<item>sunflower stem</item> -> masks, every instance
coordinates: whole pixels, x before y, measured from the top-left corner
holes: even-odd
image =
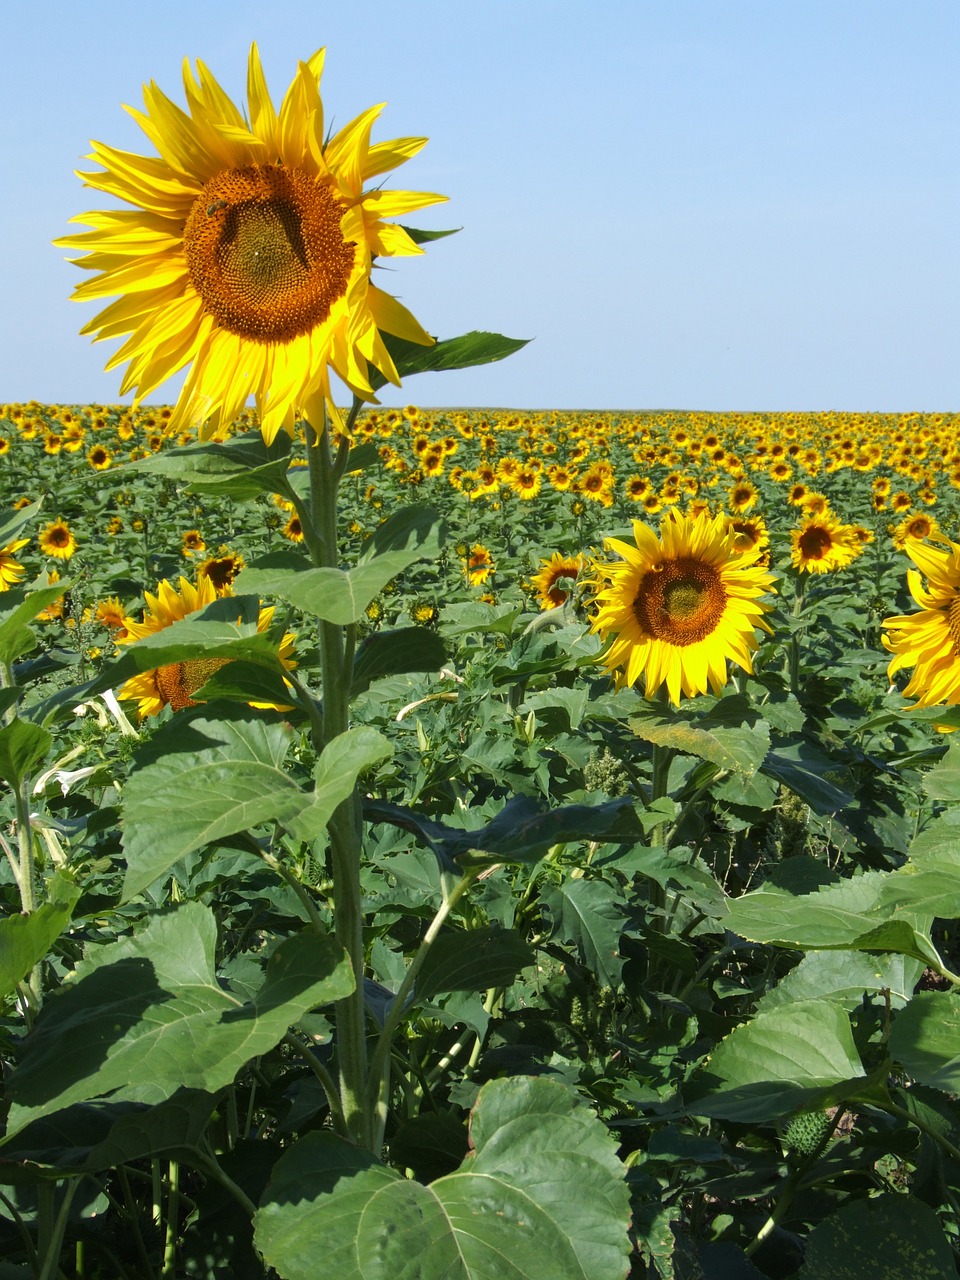
[[[334,934],[348,954],[355,978],[354,992],[336,1005],[337,1048],[341,1107],[345,1131],[357,1143],[372,1150],[374,1138],[374,1108],[366,1101],[367,1055],[363,977],[362,900],[360,878],[362,824],[358,789],[354,787],[351,796],[337,807],[329,823],[334,893]],[[327,414],[319,435],[308,422],[305,426],[310,475],[310,521],[318,536],[310,555],[318,567],[338,568],[338,486],[345,467],[344,449],[350,445],[342,440],[336,465],[331,454]],[[315,744],[320,751],[348,729],[353,646],[353,630],[322,620],[319,629],[324,714],[321,741]]]

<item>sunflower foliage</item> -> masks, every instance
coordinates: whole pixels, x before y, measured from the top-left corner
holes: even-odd
[[[67,241],[94,271],[80,297],[119,297],[87,329],[125,338],[126,386],[147,394],[169,371],[191,369],[176,407],[0,405],[0,737],[3,1137],[0,1143],[0,1276],[373,1278],[384,1274],[565,1280],[876,1277],[956,1277],[960,1173],[956,921],[960,914],[960,548],[956,420],[946,416],[582,414],[363,408],[385,381],[504,358],[522,343],[478,331],[438,343],[368,277],[375,257],[411,255],[443,236],[385,221],[439,198],[366,185],[415,154],[423,139],[371,143],[372,112],[328,137],[312,57],[275,110],[253,50],[243,115],[202,64],[185,74],[186,113],[151,84],[138,119],[159,156],[137,157],[95,144],[93,187],[127,202]],[[346,414],[331,404],[330,368],[354,395]]]

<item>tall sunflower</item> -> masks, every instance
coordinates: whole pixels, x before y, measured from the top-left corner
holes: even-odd
[[[231,660],[224,658],[205,658],[174,663],[138,674],[125,682],[118,692],[119,699],[137,699],[139,718],[158,715],[167,704],[175,711],[198,704],[192,695],[201,689],[214,673]],[[219,595],[211,579],[200,573],[195,585],[180,576],[179,590],[166,580],[159,583],[156,596],[144,593],[146,606],[140,622],[128,617],[123,618],[124,633],[114,636],[119,644],[131,643],[162,630],[216,600]],[[283,666],[289,670],[296,665],[292,657],[294,638],[293,633],[286,633],[280,642],[278,656]],[[259,610],[258,631],[263,632],[269,628],[275,612],[273,606]],[[285,710],[289,707],[276,704],[255,702],[252,706]]]
[[[712,689],[718,693],[727,680],[727,659],[750,673],[757,627],[770,631],[762,616],[771,607],[759,598],[772,588],[772,574],[756,564],[758,550],[738,551],[737,538],[722,511],[715,516],[673,513],[661,523],[660,537],[640,521],[633,521],[635,547],[616,539],[605,539],[605,546],[623,557],[619,562],[598,566],[598,580],[604,583],[598,593],[592,629],[608,642],[600,659],[620,685],[633,686],[643,674],[648,698],[664,685],[672,702]]]
[[[165,433],[198,428],[203,438],[222,437],[251,394],[256,396],[263,436],[268,442],[301,411],[318,423],[323,399],[330,400],[329,368],[361,398],[373,399],[370,364],[394,384],[400,377],[380,335],[384,332],[427,346],[433,341],[405,307],[370,281],[373,258],[422,252],[402,227],[382,220],[446,199],[439,195],[363,187],[418,153],[427,139],[403,138],[371,145],[370,131],[382,107],[371,107],[327,141],[319,86],[324,50],[301,63],[278,111],[273,107],[255,44],[251,47],[247,78],[248,119],[244,117],[202,62],[184,64],[185,113],[152,82],[144,87],[145,111],[129,110],[159,154],[146,157],[94,143],[90,158],[103,170],[80,174],[86,185],[125,201],[131,208],[81,214],[73,220],[92,228],[55,242],[86,255],[73,261],[97,274],[74,291],[78,301],[119,295],[81,331],[104,339],[130,335],[105,367],[129,361],[120,392],[136,391],[135,405],[176,371],[191,367]]]
[[[904,696],[917,698],[917,707],[960,703],[960,544],[944,539],[945,547],[932,546],[915,538],[905,542],[904,550],[920,571],[912,569],[907,572],[909,590],[921,611],[917,613],[887,618],[883,624],[887,631],[882,637],[883,646],[894,655],[888,667],[889,677],[905,667],[914,667],[913,675],[903,691]],[[922,577],[927,579],[927,588],[923,586]]]

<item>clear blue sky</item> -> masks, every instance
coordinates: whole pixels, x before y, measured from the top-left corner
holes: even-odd
[[[327,45],[323,90],[328,118],[339,126],[373,102],[388,102],[374,139],[425,133],[432,141],[389,185],[446,192],[451,202],[408,219],[416,225],[465,228],[418,259],[399,259],[388,283],[429,329],[443,337],[481,327],[535,340],[511,360],[477,370],[413,378],[383,402],[534,407],[909,411],[960,410],[960,3],[956,0],[545,0],[365,0],[336,5],[325,0],[170,0],[146,5],[121,0],[37,0],[3,7],[4,76],[0,79],[0,154],[6,179],[0,210],[0,400],[117,401],[120,376],[101,369],[113,346],[77,336],[96,308],[67,300],[80,275],[50,243],[72,215],[106,203],[73,177],[91,138],[146,153],[150,146],[120,104],[141,105],[141,84],[152,78],[182,105],[181,61],[200,56],[235,97],[242,93],[248,44],[258,41],[273,95],[280,99],[301,57]]]

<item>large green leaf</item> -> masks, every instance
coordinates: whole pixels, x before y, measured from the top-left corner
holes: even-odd
[[[915,1080],[953,1094],[960,1092],[960,999],[952,993],[928,991],[917,993],[906,1007],[899,1012],[894,1020],[889,1040],[889,1050]]]
[[[619,982],[623,961],[620,952],[620,937],[626,923],[626,909],[623,896],[603,880],[580,878],[566,880],[554,893],[548,894],[546,899],[555,917],[555,934],[565,941],[579,946],[588,967],[593,970],[605,985],[614,986]]]
[[[284,600],[311,616],[339,625],[349,625],[360,620],[369,604],[396,575],[418,560],[436,558],[440,548],[440,524],[436,512],[426,507],[409,507],[399,512],[378,529],[365,548],[358,564],[350,570],[331,568],[305,568],[302,558],[287,552],[272,553],[242,571],[235,582],[237,589]]]
[[[807,1240],[806,1258],[795,1280],[881,1280],[957,1280],[957,1270],[952,1251],[935,1212],[927,1205],[909,1195],[886,1192],[872,1198],[859,1199],[845,1205],[814,1228]]]
[[[69,921],[76,903],[80,896],[80,889],[71,881],[57,874],[47,883],[48,901],[28,915],[17,914],[0,920],[0,998],[6,997],[46,955]]]
[[[804,800],[819,815],[831,815],[840,811],[853,802],[851,793],[832,782],[826,775],[837,767],[830,759],[806,741],[801,740],[792,744],[778,747],[767,754],[762,766],[763,772],[786,786]]]
[[[188,490],[245,499],[254,497],[261,492],[273,493],[282,488],[287,472],[291,440],[282,431],[268,447],[259,432],[251,431],[217,443],[196,444],[157,454],[129,464],[127,469],[147,471],[183,482],[188,486]]]
[[[492,820],[482,828],[466,830],[435,822],[406,807],[371,799],[364,802],[364,815],[370,822],[386,822],[412,832],[434,852],[441,866],[450,870],[457,870],[457,861],[480,857],[485,861],[536,862],[552,846],[561,842],[580,840],[615,843],[643,840],[644,832],[631,803],[623,798],[595,806],[571,805],[543,813],[529,797],[513,796]]]
[[[315,838],[322,833],[338,805],[348,798],[359,776],[392,754],[393,748],[388,739],[378,731],[368,726],[356,726],[339,735],[323,751],[315,767],[313,788],[303,793],[305,803],[301,811],[283,822],[288,831],[297,838],[307,841]]]
[[[279,1159],[256,1219],[255,1241],[265,1260],[287,1280],[315,1280],[319,1257],[325,1273],[343,1280],[539,1280],[617,1280],[628,1272],[629,1197],[612,1138],[592,1113],[559,1083],[542,1078],[494,1080],[481,1089],[471,1120],[472,1151],[457,1171],[426,1186],[408,1179],[329,1133],[309,1133]]]
[[[0,548],[6,547],[19,537],[22,532],[33,520],[38,514],[42,505],[42,499],[8,513],[0,522]]]
[[[774,987],[768,989],[759,1002],[758,1010],[765,1012],[797,1000],[828,999],[851,1011],[861,1005],[864,993],[883,993],[885,999],[889,998],[894,1009],[902,1007],[910,998],[923,970],[923,962],[901,954],[868,954],[857,951],[836,950],[832,951],[811,951]]]
[[[374,632],[365,638],[357,651],[353,672],[351,696],[356,696],[367,689],[373,681],[390,675],[439,671],[446,659],[446,652],[443,640],[434,632],[422,626]]]
[[[309,930],[283,941],[270,956],[260,988],[246,1001],[222,988],[213,969],[218,924],[212,911],[198,903],[185,903],[173,910],[152,916],[137,934],[96,949],[78,970],[78,979],[48,1000],[8,1083],[12,1100],[7,1133],[10,1137],[32,1121],[79,1103],[149,1081],[157,1101],[183,1088],[214,1091],[228,1085],[247,1062],[273,1048],[296,1020],[318,1005],[345,998],[355,985],[348,958],[335,941]]]
[[[864,951],[899,952],[940,968],[940,960],[927,935],[933,916],[926,900],[930,886],[914,875],[904,876],[898,873],[872,873],[823,887],[816,892],[795,896],[775,888],[764,888],[729,901],[728,928],[748,940],[806,950],[846,949]],[[911,901],[911,889],[917,894],[917,902]]]
[[[479,991],[494,987],[509,987],[520,971],[535,962],[535,953],[516,930],[491,927],[470,930],[456,929],[441,934],[432,945],[417,977],[416,990],[418,1000],[430,1000],[438,994],[456,991]]]
[[[137,766],[131,774],[123,796],[123,843],[127,864],[123,896],[128,899],[141,892],[185,855],[207,844],[272,821],[289,823],[309,805],[308,796],[282,768],[293,734],[286,724],[269,722],[244,708],[224,708],[216,720],[203,708],[170,721],[137,752]]]
[[[44,759],[53,739],[45,729],[28,721],[15,719],[0,729],[0,777],[13,789],[18,788],[23,778],[32,771],[37,764]]]
[[[12,588],[0,595],[0,662],[12,662],[34,647],[35,637],[29,625],[43,609],[54,602],[70,585],[69,581],[62,581],[53,586],[39,586]]]
[[[750,778],[758,771],[768,752],[770,741],[770,727],[761,721],[751,727],[701,727],[653,716],[632,717],[628,723],[633,733],[644,740],[704,759],[742,778]]]
[[[481,331],[471,331],[455,338],[435,341],[432,346],[424,346],[385,334],[384,340],[401,378],[425,371],[455,370],[499,361],[521,349],[529,340],[512,339],[499,334]],[[387,380],[378,370],[370,368],[371,385],[375,391],[386,384]]]
[[[814,1106],[848,1091],[866,1076],[855,1045],[848,1017],[841,1007],[828,1000],[798,1001],[758,1016],[736,1029],[720,1043],[705,1065],[694,1075],[685,1105],[693,1114],[759,1124],[776,1119],[796,1109]]]

